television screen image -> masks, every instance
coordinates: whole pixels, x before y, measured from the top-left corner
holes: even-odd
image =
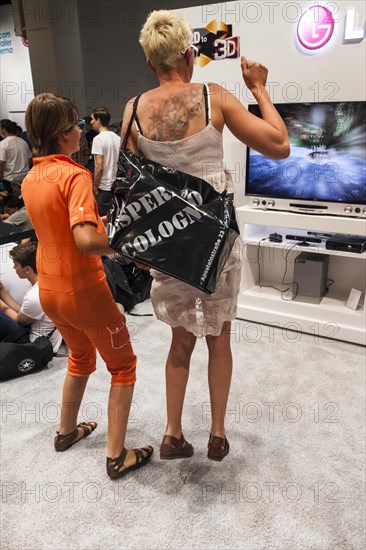
[[[289,135],[291,152],[288,158],[281,160],[272,160],[249,148],[247,152],[246,195],[272,198],[311,201],[340,202],[348,204],[366,205],[366,102],[352,102],[306,103],[274,104],[286,125]],[[249,105],[249,111],[260,117],[260,111],[257,105]]]

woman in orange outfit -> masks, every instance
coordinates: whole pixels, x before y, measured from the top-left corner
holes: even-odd
[[[26,114],[27,131],[34,148],[34,165],[22,184],[22,196],[39,241],[37,263],[40,298],[44,310],[57,326],[70,350],[67,373],[63,390],[60,430],[55,439],[55,451],[64,451],[97,428],[95,422],[77,424],[78,413],[89,375],[96,369],[96,349],[101,354],[112,377],[108,408],[108,435],[107,472],[111,478],[116,479],[131,470],[146,464],[154,450],[149,446],[138,449],[125,449],[124,442],[135,380],[136,357],[133,353],[125,318],[120,312],[109,290],[100,256],[114,253],[110,247],[103,223],[99,217],[92,191],[92,176],[90,172],[71,160],[71,155],[79,150],[80,130],[77,125],[78,115],[76,108],[69,100],[44,92],[35,97],[28,107]]]

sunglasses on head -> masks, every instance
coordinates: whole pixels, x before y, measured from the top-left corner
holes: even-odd
[[[182,56],[183,55],[187,52],[189,48],[191,48],[193,53],[193,57],[196,58],[199,54],[199,50],[196,46],[192,44],[192,45],[187,46],[186,48],[181,51]]]

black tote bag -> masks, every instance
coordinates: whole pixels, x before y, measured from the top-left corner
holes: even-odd
[[[129,258],[190,284],[206,293],[211,293],[215,291],[217,279],[225,263],[238,234],[232,197],[224,193],[218,193],[206,181],[163,165],[130,152],[125,148],[132,123],[135,116],[137,101],[135,101],[133,112],[125,138],[119,154],[117,176],[114,186],[112,208],[109,213],[107,229],[111,247]]]

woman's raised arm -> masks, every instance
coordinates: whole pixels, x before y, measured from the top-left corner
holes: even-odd
[[[267,68],[261,64],[242,57],[241,62],[242,73],[245,83],[258,103],[263,119],[259,118],[249,112],[235,96],[220,86],[213,84],[212,101],[218,103],[224,116],[225,123],[234,136],[243,143],[272,159],[279,159],[286,158],[289,154],[290,150],[287,130],[285,124],[272,103],[265,86],[268,72]]]

